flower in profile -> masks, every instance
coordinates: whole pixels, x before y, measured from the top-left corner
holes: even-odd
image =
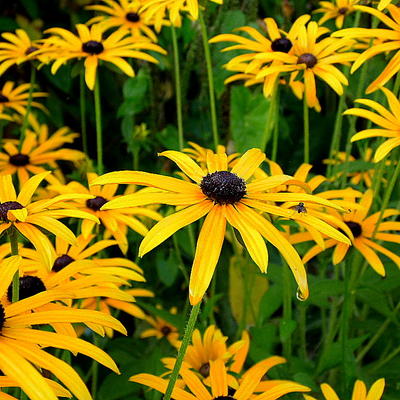
[[[381,400],[384,391],[385,381],[383,378],[374,382],[369,391],[368,391],[366,386],[364,382],[360,380],[357,380],[354,385],[352,396],[351,400]],[[325,400],[340,400],[334,389],[329,385],[324,382],[321,386],[321,390]],[[306,400],[317,400],[315,397],[308,395],[303,395]]]
[[[62,321],[66,323],[93,322],[110,326],[126,334],[126,331],[119,321],[95,311],[73,310],[67,307],[63,310],[55,310],[31,312],[31,311],[48,303],[49,299],[48,293],[42,292],[11,304],[0,304],[0,368],[3,374],[16,382],[31,400],[56,400],[57,398],[53,388],[47,382],[38,370],[45,369],[49,371],[79,399],[86,400],[91,398],[88,390],[80,377],[70,365],[47,352],[43,348],[50,347],[68,350],[74,353],[80,353],[89,357],[104,365],[119,374],[119,371],[115,363],[106,353],[92,344],[80,339],[53,332],[39,330],[33,327],[39,325],[46,325]],[[17,255],[4,260],[1,264],[2,278],[0,286],[0,296],[2,299],[11,283],[14,275],[20,266],[21,258]]]
[[[17,29],[15,33],[7,32],[0,34],[6,40],[0,43],[0,76],[9,68],[14,65],[19,65],[27,61],[38,59],[43,61],[43,58],[38,51],[40,49],[41,45],[39,41],[32,41],[23,29]]]
[[[97,4],[88,6],[85,8],[103,13],[91,19],[86,23],[89,25],[96,23],[102,24],[105,29],[116,28],[127,31],[135,38],[139,38],[144,35],[154,42],[157,42],[157,37],[150,27],[155,23],[146,17],[146,11],[141,10],[145,2],[141,0],[130,1],[128,0],[102,0],[103,4]],[[162,25],[169,23],[167,21],[161,21]]]
[[[89,89],[93,90],[95,85],[97,69],[99,61],[102,60],[113,64],[130,77],[134,77],[134,71],[132,67],[124,58],[125,57],[142,60],[154,63],[158,63],[157,59],[142,50],[151,50],[162,54],[166,54],[165,50],[148,40],[143,40],[137,41],[130,37],[128,32],[123,30],[117,30],[103,40],[102,36],[106,28],[100,24],[94,24],[89,28],[85,25],[77,23],[76,28],[78,36],[69,31],[62,28],[50,28],[44,33],[49,33],[53,35],[45,40],[45,45],[43,49],[43,53],[49,56],[53,62],[51,71],[54,75],[60,67],[68,61],[75,58],[80,59],[84,58],[85,76],[85,80]]]
[[[385,88],[381,88],[385,95],[389,105],[389,110],[377,102],[369,99],[357,99],[356,102],[369,107],[373,109],[377,113],[361,108],[353,108],[349,109],[344,112],[345,115],[352,115],[368,119],[380,128],[366,129],[361,131],[352,136],[351,140],[352,142],[367,138],[378,137],[388,138],[389,139],[380,144],[376,150],[374,157],[374,162],[378,162],[385,158],[392,150],[400,145],[400,102],[394,94],[389,90]]]
[[[20,148],[19,141],[11,140],[4,140],[3,147],[3,152],[0,152],[0,174],[17,174],[21,186],[28,180],[31,175],[42,173],[50,169],[59,174],[61,173],[58,166],[57,161],[70,161],[76,164],[86,158],[85,154],[80,151],[72,149],[64,148],[65,143],[72,143],[77,136],[80,136],[76,133],[72,133],[68,127],[60,128],[49,137],[48,126],[45,124],[39,124],[35,118],[30,118],[30,123],[33,129],[28,129]]]
[[[140,244],[139,255],[141,257],[156,247],[180,229],[206,216],[199,235],[189,285],[190,300],[193,305],[200,302],[209,285],[219,258],[225,235],[227,222],[234,228],[238,230],[251,257],[263,273],[267,271],[268,253],[264,238],[280,251],[292,270],[298,285],[301,297],[308,298],[308,289],[306,272],[298,254],[281,233],[268,219],[261,215],[259,211],[280,215],[287,210],[267,204],[268,201],[301,201],[305,199],[331,207],[342,209],[334,204],[319,197],[301,193],[268,193],[274,187],[287,183],[297,185],[298,181],[287,175],[275,176],[249,181],[265,158],[264,154],[258,149],[250,149],[242,156],[228,172],[227,155],[208,152],[206,172],[186,154],[175,151],[166,151],[160,154],[172,160],[194,183],[166,176],[136,171],[119,171],[106,174],[92,181],[92,185],[119,183],[144,185],[159,189],[159,191],[136,193],[120,197],[105,204],[101,210],[123,209],[148,204],[165,204],[185,207],[164,218],[151,229]],[[345,236],[337,232],[346,243],[350,243]]]
[[[272,384],[265,390],[260,390],[259,385],[266,373],[271,367],[268,359],[258,363],[248,370],[244,375],[240,383],[236,383],[234,388],[230,386],[233,378],[228,375],[227,368],[221,358],[210,362],[210,387],[204,385],[197,375],[189,369],[181,368],[180,375],[187,388],[186,390],[176,387],[172,393],[172,397],[176,400],[195,400],[199,399],[208,400],[247,400],[278,399],[289,393],[310,391],[309,387],[290,381],[270,381]],[[150,374],[138,374],[129,378],[129,380],[147,386],[163,393],[165,393],[169,381]]]
[[[314,11],[314,13],[323,13],[323,15],[318,22],[321,25],[327,21],[331,19],[335,19],[336,28],[340,29],[342,28],[346,17],[355,11],[354,6],[358,4],[361,0],[336,0],[332,1],[319,1],[320,8]]]
[[[30,85],[29,83],[22,84],[15,87],[15,83],[11,81],[7,81],[4,85],[0,91],[0,113],[7,111],[13,110],[22,115],[25,115],[28,102]],[[31,106],[46,111],[45,107],[41,104],[35,101],[31,101]],[[44,97],[47,96],[47,93],[41,92],[32,92],[32,98]]]

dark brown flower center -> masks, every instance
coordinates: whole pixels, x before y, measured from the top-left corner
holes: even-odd
[[[139,22],[140,18],[139,14],[138,14],[134,12],[130,12],[125,15],[127,16],[125,16],[128,21],[133,22]]]
[[[362,228],[360,224],[356,222],[350,221],[345,221],[346,225],[348,226],[352,233],[354,237],[355,238],[356,238],[362,235]]]
[[[203,193],[216,204],[234,204],[240,201],[246,194],[246,182],[236,174],[226,171],[216,171],[203,177],[200,187]]]
[[[101,53],[104,51],[104,47],[102,43],[100,42],[91,40],[82,44],[82,51],[92,55],[96,55]]]
[[[208,362],[204,364],[199,368],[199,373],[205,378],[209,376],[210,372],[210,365]]]
[[[17,166],[24,166],[30,163],[30,158],[28,155],[19,153],[11,156],[10,155],[9,161],[12,165]]]
[[[161,328],[161,332],[164,336],[168,336],[172,331],[172,329],[168,326],[164,326]]]
[[[306,64],[307,68],[313,68],[317,63],[317,59],[313,54],[309,53],[305,53],[298,57],[297,65],[298,64]]]
[[[345,15],[347,13],[348,9],[347,7],[343,7],[339,9],[338,12],[340,15]]]
[[[9,101],[9,98],[1,93],[0,94],[0,103],[4,103]]]
[[[30,46],[32,47],[27,48],[25,52],[26,57],[27,56],[34,52],[35,51],[39,50],[38,49],[38,48],[34,46]]]
[[[74,261],[75,261],[73,258],[66,254],[62,254],[64,255],[59,256],[54,262],[52,269],[52,271],[57,272],[61,270]]]
[[[0,303],[0,333],[4,325],[5,321],[5,312],[4,308]]]
[[[237,400],[233,397],[229,396],[219,396],[217,397],[216,397],[212,400]]]
[[[46,288],[44,284],[41,279],[35,276],[28,276],[30,275],[19,278],[19,299],[22,300],[42,292],[46,291]],[[12,301],[13,290],[12,285],[9,285],[7,293],[7,297],[10,302]]]
[[[289,39],[285,38],[278,38],[280,39],[275,39],[271,44],[271,49],[274,51],[288,53],[292,47],[293,46],[291,41]]]
[[[105,199],[106,198],[100,196],[96,196],[96,197],[92,199],[88,199],[86,202],[87,207],[95,211],[101,210],[100,209],[101,207],[109,201]]]
[[[23,209],[24,208],[19,202],[13,201],[9,201],[0,204],[0,216],[1,220],[8,222],[9,222],[8,217],[8,211],[13,210]]]

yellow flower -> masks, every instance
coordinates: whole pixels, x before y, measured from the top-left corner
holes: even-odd
[[[29,89],[31,85],[28,83],[22,84],[16,87],[14,83],[8,80],[0,91],[0,114],[7,110],[13,110],[17,112],[23,116],[26,112],[26,108],[28,103],[29,93]],[[32,92],[32,98],[43,97],[47,96],[47,93],[41,92]],[[46,111],[45,107],[41,104],[32,100],[31,107],[35,107],[40,109]]]
[[[319,1],[320,8],[314,11],[314,13],[325,13],[318,22],[321,25],[327,21],[331,19],[335,19],[336,27],[340,30],[343,26],[344,21],[347,16],[355,11],[354,5],[358,4],[361,0],[335,0],[331,1]]]
[[[258,387],[262,379],[271,366],[269,359],[260,362],[252,367],[244,374],[243,379],[236,387],[232,388],[231,381],[228,376],[223,360],[218,359],[210,362],[210,388],[204,385],[194,372],[188,369],[181,369],[180,374],[184,382],[187,386],[188,390],[184,390],[176,386],[172,393],[172,397],[176,400],[247,400],[278,399],[289,393],[298,392],[305,392],[311,390],[307,387],[291,381],[270,381],[274,383],[260,393]],[[160,392],[165,393],[168,383],[168,381],[156,376],[148,374],[140,374],[132,376],[128,380],[145,385]]]
[[[369,391],[368,391],[364,382],[360,380],[358,380],[355,382],[351,400],[381,400],[384,391],[385,381],[383,378],[376,381],[371,387]],[[325,400],[340,400],[338,396],[332,387],[325,383],[321,385],[321,390]],[[304,395],[305,400],[317,400],[313,397],[308,395]]]
[[[94,24],[89,28],[85,25],[79,23],[76,27],[78,36],[62,28],[50,28],[45,32],[53,35],[45,41],[47,46],[42,51],[54,61],[50,71],[55,74],[60,67],[66,62],[72,59],[76,58],[80,59],[84,58],[85,76],[85,80],[89,89],[93,90],[96,79],[96,73],[99,61],[102,60],[113,64],[130,77],[134,77],[134,71],[131,66],[123,57],[127,57],[151,62],[158,63],[157,59],[142,50],[150,50],[158,52],[162,54],[167,54],[161,47],[146,40],[142,40],[138,41],[128,36],[128,32],[121,30],[114,32],[105,39],[101,38],[106,28],[100,24]]]
[[[99,4],[88,6],[85,8],[92,10],[101,12],[104,15],[99,15],[91,19],[87,22],[88,26],[94,23],[101,23],[104,28],[107,29],[116,27],[116,28],[127,31],[135,38],[139,38],[143,35],[155,42],[157,42],[157,37],[153,31],[149,26],[156,22],[146,17],[146,12],[141,9],[147,3],[142,0],[128,1],[130,0],[101,0],[104,4]],[[161,20],[161,25],[165,25],[169,22]]]
[[[266,272],[268,263],[268,251],[263,237],[279,250],[290,266],[297,282],[302,297],[308,298],[308,289],[306,272],[298,254],[281,233],[268,219],[260,215],[258,210],[276,215],[289,215],[288,211],[279,207],[268,205],[266,201],[303,201],[307,200],[328,206],[341,209],[332,203],[312,195],[291,193],[268,193],[274,187],[290,182],[294,184],[299,183],[288,175],[283,175],[264,178],[247,183],[266,157],[259,149],[251,149],[241,157],[229,172],[226,154],[216,154],[209,152],[207,160],[207,171],[205,171],[186,154],[174,151],[166,151],[160,154],[175,162],[178,166],[194,183],[166,176],[136,171],[118,171],[107,174],[92,181],[92,185],[119,183],[131,183],[154,187],[163,191],[136,193],[120,197],[107,203],[101,210],[110,210],[148,204],[165,204],[184,207],[184,209],[166,217],[155,225],[144,238],[139,248],[139,256],[142,257],[180,229],[206,216],[199,235],[189,283],[189,292],[190,300],[193,305],[200,302],[209,285],[219,258],[225,234],[227,222],[239,232],[250,255],[262,272]],[[345,236],[337,232],[343,241],[350,243]]]
[[[380,0],[378,4],[378,10],[382,11],[385,8],[393,1],[391,0]]]
[[[379,126],[379,128],[367,129],[361,131],[352,136],[351,140],[352,142],[367,138],[376,137],[384,137],[389,139],[379,145],[374,156],[374,162],[379,162],[389,154],[392,150],[400,145],[400,102],[394,94],[389,90],[385,88],[381,88],[387,99],[390,111],[380,104],[370,99],[357,99],[356,102],[369,107],[376,111],[377,113],[361,108],[353,108],[349,109],[344,112],[345,115],[354,115],[368,119],[375,124]]]

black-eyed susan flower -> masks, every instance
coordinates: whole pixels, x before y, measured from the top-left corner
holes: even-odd
[[[133,77],[135,72],[132,67],[124,58],[127,57],[142,60],[158,64],[158,60],[143,50],[149,50],[158,52],[162,54],[167,54],[161,47],[147,40],[135,40],[129,36],[127,31],[119,30],[113,33],[103,40],[102,36],[106,28],[99,24],[94,24],[89,28],[85,25],[77,23],[76,28],[78,35],[62,28],[50,28],[45,32],[53,35],[44,41],[46,44],[43,53],[49,56],[53,62],[51,71],[54,75],[63,64],[72,59],[84,59],[85,75],[85,80],[89,89],[93,90],[95,84],[98,65],[101,60],[113,64],[127,75]]]
[[[119,197],[116,193],[118,189],[118,185],[114,184],[108,184],[101,188],[97,186],[92,186],[86,187],[79,182],[73,181],[66,185],[58,184],[50,185],[50,188],[61,194],[75,193],[79,193],[95,197],[76,202],[76,207],[95,216],[94,220],[87,220],[82,222],[82,234],[85,238],[89,237],[96,225],[95,219],[99,219],[106,229],[106,235],[110,235],[114,237],[123,253],[126,253],[128,249],[127,232],[128,227],[144,237],[148,231],[148,227],[137,217],[146,217],[158,221],[163,218],[159,213],[149,208],[143,207],[126,208],[117,210],[99,210],[108,202]],[[97,178],[97,174],[88,172],[87,177],[89,185]],[[128,187],[127,192],[132,191]]]
[[[96,323],[111,327],[125,333],[124,327],[115,319],[96,311],[74,310],[67,308],[60,310],[29,312],[48,303],[49,299],[47,292],[43,292],[8,305],[3,303],[0,306],[0,370],[8,377],[14,380],[29,397],[34,400],[57,400],[57,395],[38,370],[43,368],[49,371],[73,393],[78,399],[85,400],[91,399],[90,393],[80,377],[70,365],[46,352],[42,347],[52,347],[68,350],[74,353],[80,353],[90,357],[114,371],[119,372],[115,363],[105,352],[93,345],[80,339],[48,331],[42,331],[32,327],[39,325],[44,325],[61,322],[68,323]],[[16,255],[3,261],[1,265],[2,277],[0,285],[0,298],[3,298],[12,281],[15,272],[19,269],[21,258]]]
[[[15,86],[15,83],[11,81],[7,81],[4,85],[0,91],[0,113],[13,110],[22,115],[25,115],[28,103],[30,84],[28,83],[22,84],[18,86]],[[48,94],[43,92],[38,92],[32,91],[32,98],[44,97]],[[31,107],[35,107],[41,109],[45,111],[46,110],[43,105],[35,101],[31,101]]]
[[[86,199],[94,197],[86,194],[70,194],[57,196],[51,199],[47,199],[38,201],[32,201],[32,197],[40,184],[51,172],[44,172],[30,178],[21,188],[17,196],[13,183],[11,175],[6,175],[0,176],[0,233],[4,232],[12,226],[16,228],[28,241],[32,243],[39,252],[45,265],[51,266],[53,257],[52,246],[48,238],[39,228],[43,229],[50,232],[56,236],[60,236],[72,244],[77,240],[74,234],[67,226],[57,220],[64,217],[71,217],[87,219],[97,223],[97,217],[89,213],[76,209],[68,204],[68,200],[79,198]]]
[[[155,24],[146,16],[146,12],[142,8],[146,2],[139,0],[132,1],[128,0],[102,0],[103,4],[90,5],[85,8],[100,12],[101,14],[89,20],[87,24],[99,23],[103,25],[105,29],[115,28],[128,31],[134,38],[139,38],[144,35],[154,42],[157,42],[157,36],[150,27]],[[169,22],[167,21],[160,21],[163,26]]]
[[[374,45],[361,53],[352,65],[351,72],[355,72],[361,65],[369,59],[378,54],[400,49],[400,12],[397,6],[389,4],[387,7],[389,11],[390,16],[371,7],[357,5],[354,9],[373,15],[390,29],[378,28],[380,29],[360,28],[350,28],[341,30],[333,33],[332,36],[350,38],[371,38],[382,39],[383,43]],[[390,60],[384,69],[380,74],[366,89],[367,94],[372,92],[385,85],[400,69],[400,51],[398,51]]]
[[[321,25],[327,21],[331,19],[335,19],[336,28],[340,29],[342,28],[346,17],[355,11],[354,6],[361,2],[358,0],[334,0],[332,1],[320,1],[319,4],[320,8],[314,11],[314,13],[323,13],[323,15],[318,22]]]
[[[310,390],[308,387],[289,381],[270,381],[274,383],[266,390],[261,390],[257,387],[270,367],[269,361],[261,362],[255,365],[247,371],[240,383],[234,383],[229,379],[226,367],[222,359],[210,362],[210,388],[204,385],[194,372],[188,369],[181,369],[180,374],[187,388],[186,390],[176,387],[172,393],[172,398],[179,400],[247,400],[278,399],[289,393],[298,392],[306,392]],[[129,380],[152,388],[160,392],[165,393],[168,383],[168,381],[156,376],[148,374],[139,374],[131,377]]]
[[[360,380],[357,380],[354,385],[351,400],[381,400],[384,390],[385,385],[385,381],[383,378],[374,382],[369,391],[364,382]],[[321,386],[321,390],[325,400],[340,400],[339,396],[337,395],[335,391],[329,384],[323,383]],[[317,400],[315,397],[308,395],[304,395],[305,400]]]
[[[392,150],[400,145],[400,102],[394,94],[389,90],[385,88],[381,88],[385,95],[389,105],[389,109],[386,109],[384,106],[377,102],[369,99],[357,99],[355,102],[372,108],[375,112],[361,108],[353,108],[349,109],[344,112],[345,115],[352,115],[368,119],[373,123],[380,128],[366,129],[361,131],[352,136],[351,140],[352,142],[367,138],[378,137],[389,138],[377,147],[374,157],[374,162],[379,162],[389,154]]]
[[[47,124],[39,124],[35,118],[30,118],[30,123],[32,128],[27,130],[21,145],[19,147],[19,141],[11,140],[4,140],[3,147],[3,152],[0,152],[0,174],[17,174],[21,186],[28,180],[30,176],[50,170],[61,173],[58,166],[57,161],[70,161],[75,164],[85,159],[85,154],[78,150],[63,148],[66,143],[72,143],[79,135],[70,131],[68,127],[60,128],[49,137],[49,130]]]
[[[176,163],[179,167],[194,183],[166,176],[136,171],[118,171],[107,174],[92,181],[92,185],[123,183],[133,183],[157,188],[161,191],[136,193],[113,200],[103,206],[101,210],[108,210],[132,207],[147,204],[166,204],[185,207],[160,221],[150,230],[141,243],[139,250],[139,256],[145,255],[177,231],[201,218],[206,216],[199,235],[189,285],[190,300],[193,305],[200,302],[209,285],[219,258],[225,234],[227,222],[239,232],[250,255],[262,272],[266,272],[268,261],[268,251],[263,237],[279,250],[291,268],[303,297],[308,298],[308,289],[306,272],[298,254],[280,232],[268,219],[260,215],[258,211],[279,215],[287,211],[279,207],[269,205],[267,201],[302,201],[306,198],[313,202],[342,209],[334,204],[318,197],[307,194],[287,193],[269,193],[275,187],[286,183],[299,184],[291,176],[285,175],[269,177],[248,182],[266,157],[259,149],[251,149],[241,156],[229,172],[226,154],[216,154],[209,152],[206,172],[186,154],[174,151],[160,153]],[[346,237],[338,232],[343,242],[350,243]]]

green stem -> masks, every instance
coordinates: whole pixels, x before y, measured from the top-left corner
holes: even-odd
[[[16,229],[12,224],[8,230],[9,239],[11,248],[11,255],[14,256],[19,254],[18,247],[18,234]],[[14,275],[12,283],[12,301],[13,303],[18,301],[19,299],[19,270],[17,270]]]
[[[203,44],[206,63],[207,72],[209,87],[210,111],[212,130],[215,151],[219,143],[219,139],[218,130],[216,110],[215,97],[214,82],[211,57],[210,49],[208,41],[207,29],[204,21],[203,14],[201,10],[199,10],[199,19],[201,28],[202,40]]]
[[[279,85],[278,81],[279,77],[278,77],[276,82],[275,82],[270,100],[267,116],[266,126],[265,127],[262,138],[261,146],[260,146],[263,151],[265,151],[266,147],[274,128],[276,124],[276,113],[278,90],[278,85]]]
[[[176,107],[177,117],[178,133],[178,137],[179,149],[182,150],[184,146],[183,122],[182,113],[182,95],[181,84],[180,71],[179,52],[177,39],[176,34],[175,27],[171,23],[171,33],[173,49],[174,66],[175,84]]]
[[[279,109],[279,86],[277,87],[276,96],[275,117],[275,121],[273,129],[273,135],[272,152],[271,157],[272,161],[276,161],[277,157],[278,146],[279,130],[279,114],[280,116]]]
[[[103,174],[104,170],[103,163],[103,156],[102,133],[101,109],[100,96],[100,88],[99,79],[96,75],[96,79],[94,91],[95,113],[96,130],[97,150],[97,169],[99,175]]]
[[[389,355],[377,363],[374,367],[369,370],[370,373],[374,373],[376,371],[380,370],[382,366],[391,360],[395,357],[400,353],[400,346],[392,350],[391,350]]]
[[[36,79],[36,70],[33,65],[31,65],[31,69],[30,84],[28,96],[26,113],[24,115],[21,130],[19,145],[20,150],[26,134],[26,130],[28,125],[30,112],[31,112],[33,96],[33,91]]]
[[[290,321],[293,319],[292,310],[292,285],[290,273],[288,268],[282,257],[282,273],[283,289],[282,293],[283,299],[283,321]],[[292,338],[291,336],[286,339],[283,343],[283,354],[285,358],[290,358],[292,351]]]
[[[83,151],[88,158],[88,146],[87,135],[86,112],[86,87],[84,77],[84,70],[82,70],[80,76],[80,108],[81,128],[81,132]]]
[[[200,303],[196,304],[198,305],[193,306],[187,324],[180,348],[179,349],[175,364],[171,375],[168,384],[163,400],[170,400],[175,384],[177,380],[182,363],[189,343],[190,342],[200,309]]]
[[[304,163],[309,163],[309,109],[307,104],[307,100],[305,95],[304,93],[303,100],[303,109],[304,129]]]
[[[96,398],[98,381],[98,371],[99,367],[97,362],[93,360],[92,362],[91,385],[91,392],[92,398],[93,400]],[[98,347],[99,347],[99,341],[96,333],[93,333],[93,344]]]

